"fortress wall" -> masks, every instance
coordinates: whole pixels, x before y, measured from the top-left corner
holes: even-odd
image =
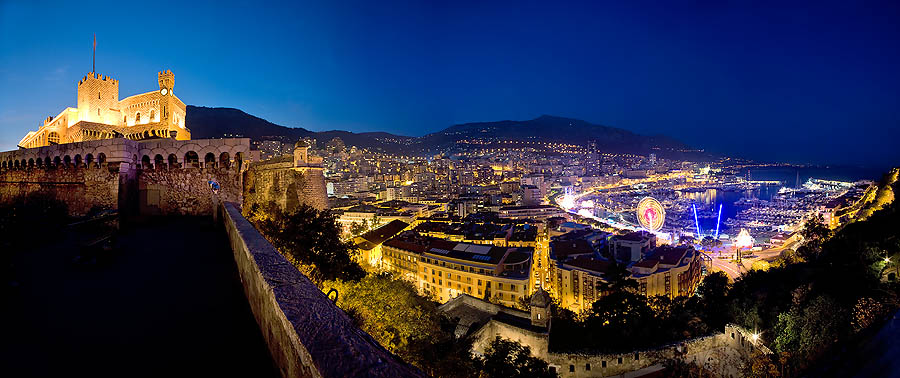
[[[398,360],[367,334],[355,326],[347,315],[330,301],[315,285],[284,258],[241,214],[240,210],[235,204],[227,203],[217,209],[221,212],[247,299],[268,346],[274,362],[284,377],[424,377],[421,372]]]
[[[242,200],[242,184],[241,173],[235,168],[182,168],[180,169],[147,169],[139,170],[137,175],[138,203],[139,213],[147,215],[208,215],[213,214],[215,203],[226,202],[234,202],[240,204]],[[219,193],[214,193],[208,184],[211,179],[220,185]]]
[[[274,203],[284,211],[290,211],[302,204],[307,204],[317,209],[322,210],[328,207],[326,184],[321,168],[312,167],[292,168],[288,165],[274,165],[252,166],[244,175],[245,184],[244,189],[244,200],[245,208],[258,204]]]
[[[691,362],[715,372],[720,372],[724,375],[738,376],[755,351],[765,354],[773,353],[758,340],[754,340],[750,332],[733,324],[727,324],[724,332],[697,338],[653,349],[623,353],[596,354],[588,353],[566,353],[550,352],[546,359],[557,371],[561,377],[599,377],[619,375],[647,368],[660,367],[666,361],[680,356],[687,362]],[[587,370],[588,363],[592,369]],[[574,372],[569,370],[574,366]]]
[[[134,141],[123,138],[114,138],[0,152],[0,202],[12,201],[16,196],[45,191],[69,204],[71,216],[85,215],[92,207],[117,209],[124,213],[209,215],[213,213],[213,195],[207,181],[216,180],[221,188],[217,196],[220,201],[241,202],[242,188],[242,173],[251,159],[249,138],[212,139],[183,141],[168,139]],[[193,152],[199,160],[196,165],[186,163],[185,156]],[[208,153],[215,159],[209,163],[204,160]],[[145,156],[152,161],[145,167],[142,161]],[[162,165],[156,164],[157,155],[163,159]]]
[[[14,201],[18,196],[26,196],[33,193],[42,193],[64,202],[68,205],[70,215],[79,216],[85,215],[93,209],[118,209],[119,181],[118,172],[112,171],[106,167],[67,167],[59,168],[35,168],[15,170],[0,170],[0,202],[7,203]]]

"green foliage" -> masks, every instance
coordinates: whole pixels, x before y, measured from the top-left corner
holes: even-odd
[[[707,334],[718,327],[724,327],[727,318],[723,308],[727,290],[727,276],[711,275],[704,288],[706,295],[702,297],[678,297],[674,299],[662,296],[646,297],[635,290],[634,282],[612,269],[607,283],[597,290],[606,289],[607,294],[594,302],[590,311],[579,316],[554,304],[553,311],[553,326],[551,330],[551,348],[556,350],[618,352],[629,351],[639,348],[648,348]]]
[[[285,213],[273,204],[264,208],[252,206],[247,217],[262,234],[283,254],[296,264],[312,266],[310,270],[305,271],[313,281],[340,279],[345,280],[358,280],[366,274],[354,258],[357,251],[352,244],[340,239],[341,229],[337,223],[333,214],[327,211],[320,211],[303,203],[292,213]]]
[[[364,233],[368,230],[368,225],[367,220],[363,219],[362,222],[352,222],[349,228],[349,231],[352,236],[356,236],[360,235]]]
[[[775,332],[776,332],[774,346],[776,351],[793,354],[796,358],[792,361],[796,367],[802,368],[806,363],[822,353],[839,339],[848,335],[850,330],[846,311],[832,299],[826,296],[820,296],[801,306],[795,306],[788,312],[779,314]]]
[[[327,281],[323,283],[322,290],[326,292],[333,288],[339,292],[338,306],[347,312],[355,315],[361,329],[365,330],[383,346],[392,352],[414,363],[419,358],[410,347],[422,344],[439,337],[440,329],[440,317],[437,313],[435,303],[418,295],[415,288],[408,282],[394,278],[388,274],[370,274],[358,281],[345,281],[341,280]]]
[[[476,359],[476,366],[482,377],[495,378],[557,377],[557,374],[551,371],[548,364],[542,359],[532,356],[530,348],[513,341],[507,340],[497,336],[486,350],[483,358]]]
[[[823,246],[824,242],[832,236],[832,231],[828,226],[824,224],[824,219],[820,215],[807,221],[801,233],[804,239],[804,245],[798,248],[798,253],[805,261],[813,261],[818,258]]]

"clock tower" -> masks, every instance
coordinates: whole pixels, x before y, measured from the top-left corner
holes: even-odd
[[[158,81],[160,90],[160,94],[164,96],[169,94],[173,92],[174,86],[174,74],[170,70],[158,72]]]

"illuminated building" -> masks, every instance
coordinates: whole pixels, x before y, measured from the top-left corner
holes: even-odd
[[[624,265],[630,273],[629,278],[637,281],[639,293],[648,296],[666,296],[671,298],[693,294],[700,282],[700,270],[702,261],[698,252],[687,246],[672,247],[668,246],[655,247],[655,235],[644,232],[635,232],[625,235],[611,237],[601,231],[580,229],[556,237],[550,242],[548,290],[559,300],[562,307],[578,312],[590,309],[593,303],[606,294],[597,287],[607,282],[606,275],[614,262],[603,255],[607,245],[620,264]]]
[[[191,136],[190,131],[185,125],[186,105],[174,95],[174,74],[170,71],[158,72],[159,89],[146,93],[134,95],[120,100],[118,80],[92,72],[82,78],[77,84],[77,107],[65,109],[56,116],[51,116],[45,119],[37,131],[28,132],[17,145],[22,148],[32,148],[60,144],[123,137],[133,140],[141,140],[155,138],[171,138],[179,140],[189,140]]]
[[[612,253],[616,260],[626,264],[640,260],[652,249],[656,247],[656,236],[648,232],[638,231],[615,237],[611,243],[612,249]]]
[[[369,267],[378,267],[382,259],[382,244],[387,240],[397,235],[408,227],[410,224],[399,220],[393,220],[382,226],[356,237],[353,241],[360,253],[358,257],[360,262]]]
[[[423,236],[411,231],[407,231],[383,243],[382,250],[382,268],[395,273],[400,277],[413,283],[421,293],[432,296],[436,300],[442,303],[462,294],[495,301],[506,306],[516,306],[519,300],[531,293],[531,270],[533,249],[529,248],[503,247],[454,242]]]
[[[538,220],[547,219],[553,217],[558,217],[566,214],[556,206],[548,205],[535,205],[533,206],[521,206],[503,207],[499,209],[499,217],[505,219],[534,219]]]

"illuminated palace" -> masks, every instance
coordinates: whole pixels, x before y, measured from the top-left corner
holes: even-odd
[[[17,145],[21,148],[33,148],[58,144],[124,137],[133,140],[140,140],[154,138],[171,138],[179,140],[190,140],[190,131],[185,125],[186,105],[174,95],[174,74],[170,71],[158,72],[159,90],[135,95],[119,100],[119,89],[118,80],[92,72],[85,76],[77,84],[77,108],[66,108],[55,117],[46,118],[38,130],[29,132]]]

